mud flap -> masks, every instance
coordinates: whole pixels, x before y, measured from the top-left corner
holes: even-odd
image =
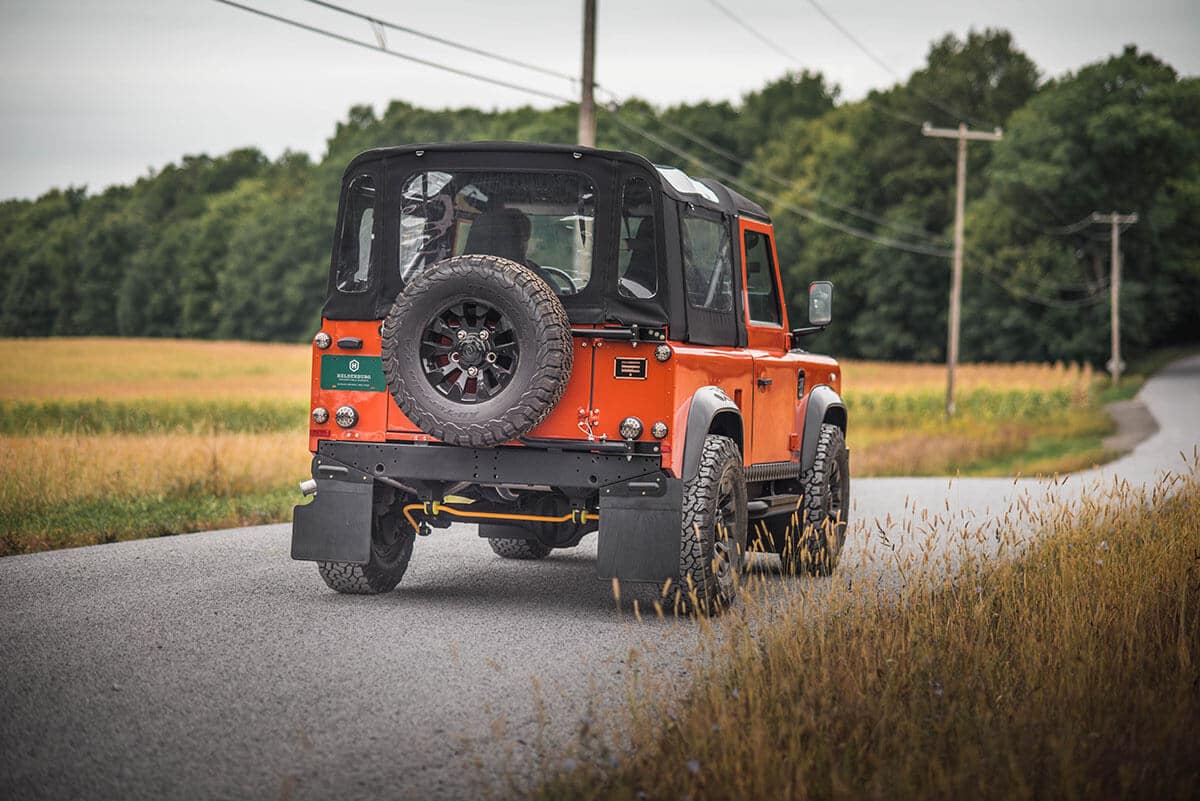
[[[597,572],[599,578],[633,582],[662,582],[669,578],[678,580],[680,555],[680,534],[682,523],[682,481],[663,475],[653,475],[604,487],[600,496],[600,519]]]
[[[312,502],[294,507],[291,557],[296,560],[346,562],[360,564],[368,563],[370,557],[373,504],[373,482],[317,479],[318,489]]]

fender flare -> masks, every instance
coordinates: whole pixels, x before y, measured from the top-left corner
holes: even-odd
[[[698,473],[705,437],[711,433],[723,434],[734,440],[740,451],[744,452],[744,425],[740,409],[718,386],[701,386],[694,394],[689,408],[684,443],[682,480],[686,482],[694,478]]]
[[[846,409],[844,402],[834,389],[828,385],[820,385],[813,388],[808,398],[805,415],[801,456],[801,474],[810,469],[815,459],[821,424],[828,422],[838,425],[845,434],[848,421]]]

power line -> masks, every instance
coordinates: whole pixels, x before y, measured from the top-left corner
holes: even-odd
[[[898,81],[902,80],[899,74],[865,45],[815,0],[807,1],[832,25],[871,60],[894,77]],[[913,86],[907,86],[909,90],[932,105],[960,121],[965,121],[980,127],[989,127],[961,113],[934,97],[926,94]]]
[[[780,55],[793,62],[800,62],[794,56],[772,40],[758,31],[717,0],[707,0],[710,4],[736,24],[741,27],[761,42]]]
[[[486,82],[490,84],[564,103],[574,103],[574,100],[552,93],[442,64],[418,57],[391,50],[381,45],[362,41],[298,21],[228,0],[216,0],[214,1],[246,12],[349,44],[368,49],[425,66],[460,76]]]
[[[657,123],[671,130],[680,136],[731,162],[741,169],[752,171],[786,189],[796,189],[795,183],[751,161],[744,161],[735,154],[720,146],[671,122],[660,115],[656,113],[653,118]],[[835,201],[811,189],[803,189],[819,202],[870,222],[892,228],[935,243],[944,242],[944,237],[937,236],[928,231],[889,220],[862,209]]]
[[[310,3],[387,28],[431,41],[449,47],[503,63],[529,70],[548,76],[563,79],[574,83],[578,81],[577,77],[569,74],[479,48],[471,46],[396,23],[387,21],[323,0],[305,0]]]
[[[870,232],[840,223],[812,210],[785,200],[746,183],[720,170],[647,130],[621,118],[618,112],[611,109],[606,109],[617,124],[681,158],[692,162],[743,192],[757,196],[777,207],[814,222],[885,247],[941,258],[950,258],[953,254],[949,250],[931,248],[875,235]],[[979,273],[1015,299],[1051,308],[1072,309],[1097,304],[1102,296],[1103,288],[1084,298],[1069,300],[1050,298],[1016,286],[996,276],[994,267],[972,253],[971,264],[980,268]]]
[[[608,109],[614,122],[682,159],[693,162],[705,170],[739,190],[758,196],[779,207],[824,226],[830,227],[852,236],[884,246],[919,254],[948,258],[951,252],[947,250],[880,236],[868,231],[842,223],[813,210],[785,200],[749,184],[681,149],[659,136],[621,117],[619,112]]]
[[[949,251],[885,237],[839,222],[813,210],[785,200],[751,185],[707,163],[647,130],[621,117],[614,110],[606,109],[617,124],[687,161],[691,161],[740,190],[760,197],[784,210],[846,234],[882,246],[918,254],[946,258],[951,255]],[[228,0],[215,0],[220,3],[296,28],[453,74],[568,104],[574,103],[574,100],[530,87],[493,78],[470,71],[447,66],[416,57],[390,50],[383,46],[366,42]],[[986,276],[1015,297],[1048,305],[1054,303],[1015,290],[992,276]]]

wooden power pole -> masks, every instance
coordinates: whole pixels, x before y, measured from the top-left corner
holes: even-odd
[[[595,141],[594,69],[595,61],[595,34],[596,0],[584,0],[583,53],[581,92],[581,99],[579,111],[578,144],[582,146],[595,147]]]
[[[922,135],[929,137],[958,139],[953,266],[950,297],[947,362],[946,416],[951,418],[955,413],[955,371],[958,362],[963,252],[964,246],[964,221],[966,165],[966,144],[968,140],[996,141],[1002,138],[1002,131],[998,128],[991,132],[970,131],[963,122],[955,129],[945,129],[933,128],[927,121],[922,129]]]
[[[1095,212],[1090,216],[1093,223],[1107,223],[1111,225],[1111,270],[1110,287],[1111,309],[1111,358],[1108,365],[1114,387],[1118,384],[1124,365],[1120,353],[1119,312],[1119,298],[1121,279],[1120,249],[1119,245],[1120,225],[1125,224],[1131,225],[1138,223],[1138,213],[1122,215],[1114,211],[1107,215]]]

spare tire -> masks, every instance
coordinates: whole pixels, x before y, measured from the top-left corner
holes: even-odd
[[[531,269],[504,258],[486,255],[465,255],[440,261],[416,275],[395,300],[382,326],[382,361],[388,387],[398,406],[419,429],[449,444],[476,447],[494,446],[518,438],[542,423],[561,398],[572,370],[573,352],[570,325],[565,309],[550,286]]]

